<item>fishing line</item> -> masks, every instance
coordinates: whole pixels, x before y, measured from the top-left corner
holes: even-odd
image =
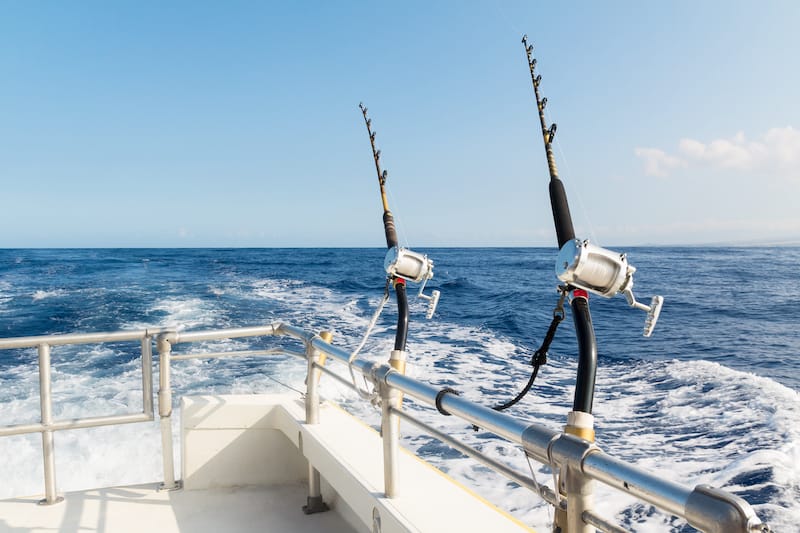
[[[410,248],[408,235],[403,223],[403,218],[395,212],[393,210],[393,215],[398,236],[398,239],[402,241],[405,248]],[[385,188],[387,196],[392,205],[398,206],[398,202],[394,196],[391,187],[387,181]],[[403,211],[400,208],[398,212]]]
[[[374,390],[371,392],[367,390],[368,384],[366,377],[362,376],[366,387],[362,390],[357,384],[353,367],[353,363],[356,358],[365,345],[381,314],[385,306],[389,299],[389,293],[390,281],[387,277],[384,293],[382,299],[369,323],[361,342],[356,349],[352,352],[348,361],[348,366],[354,388],[358,394],[362,399],[371,400],[377,395]]]
[[[286,384],[273,377],[268,374],[265,374],[265,377],[286,388],[299,394],[301,398],[305,398],[305,392],[304,392]]]
[[[520,35],[525,33],[513,23],[514,18],[509,18],[506,14],[501,8],[503,4],[502,2],[495,2],[496,11],[499,12],[506,26],[510,27],[513,31],[512,35]]]
[[[429,301],[426,317],[431,319],[439,299],[439,291],[432,291],[430,296],[423,294],[425,283],[433,277],[433,262],[425,256],[400,245],[395,218],[389,206],[389,194],[387,190],[388,172],[381,168],[380,153],[375,141],[377,133],[372,128],[372,120],[368,117],[367,110],[362,101],[359,105],[369,137],[377,175],[383,210],[383,225],[388,250],[384,260],[384,269],[388,275],[383,300],[373,319],[375,323],[389,296],[390,285],[395,289],[398,312],[394,349],[391,353],[390,364],[394,369],[404,373],[405,357],[409,320],[409,308],[406,281],[421,283],[418,297]],[[407,238],[406,232],[402,231],[403,238]]]
[[[594,230],[594,226],[579,188],[569,186],[570,192],[570,197],[577,198],[577,203],[584,222],[588,227],[588,233],[592,242],[599,243]],[[566,178],[566,184],[573,184],[573,175],[567,158],[560,142],[560,137],[556,135],[554,144],[561,157],[561,168],[559,174]],[[543,110],[548,123],[554,123],[552,115],[549,111],[557,111],[557,106],[548,100],[547,107]],[[541,59],[541,54],[537,52],[537,56]],[[552,113],[556,115],[559,113]]]
[[[523,454],[525,457],[531,473],[531,477],[534,484],[540,496],[542,495],[542,489],[536,477],[534,469],[529,456],[527,452],[526,453],[523,448]],[[548,521],[552,524],[553,518],[551,512],[553,509],[551,505],[546,505],[548,512]],[[557,486],[555,491],[557,492]]]
[[[599,244],[594,229],[594,225],[585,206],[580,189],[581,188],[570,187],[570,195],[573,197],[577,197],[577,202],[582,216],[585,222],[588,226],[588,231],[591,241]],[[567,183],[571,184],[573,180],[569,163],[567,159],[560,143],[559,137],[556,137],[556,141],[555,144],[561,156],[562,166],[566,171],[561,173],[567,178]],[[548,121],[550,118],[548,115]]]
[[[540,115],[540,124],[545,140],[546,153],[549,149],[548,162],[550,166],[550,158],[552,155],[552,149],[547,147],[554,145],[559,152],[563,161],[566,172],[561,173],[568,177],[571,176],[571,170],[560,143],[559,137],[555,135],[556,124],[553,122],[549,111],[553,110],[553,106],[546,97],[539,100],[538,91],[538,87],[542,80],[542,76],[536,76],[533,70],[541,57],[541,54],[537,54],[539,58],[534,58],[529,54],[532,49],[532,45],[527,49],[527,34],[522,41],[526,44],[526,53],[528,53],[528,63],[531,70],[531,75],[537,100],[537,109]],[[575,188],[570,186],[570,191],[571,195],[577,195],[577,202],[580,208],[579,210],[586,225],[589,225],[589,233],[592,241],[596,241],[596,237],[594,233],[594,226],[589,215],[579,190],[572,190]],[[550,130],[545,129],[548,121],[550,125]],[[563,244],[564,243],[559,243],[559,247]],[[569,178],[566,182],[570,183]],[[555,143],[552,142],[555,137]]]

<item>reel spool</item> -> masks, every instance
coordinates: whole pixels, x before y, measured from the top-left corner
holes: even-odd
[[[431,319],[434,313],[440,297],[440,291],[433,290],[430,296],[423,293],[426,284],[433,276],[433,261],[424,255],[402,247],[395,246],[389,249],[385,257],[384,268],[389,276],[395,278],[402,278],[415,283],[421,283],[418,297],[428,301],[426,318]]]
[[[626,255],[597,246],[586,240],[573,239],[565,243],[559,251],[556,262],[555,272],[558,279],[569,285],[609,298],[622,292],[630,306],[647,312],[643,335],[648,338],[654,329],[663,304],[663,296],[654,296],[649,306],[636,301],[633,291],[633,274],[637,269],[628,263]]]

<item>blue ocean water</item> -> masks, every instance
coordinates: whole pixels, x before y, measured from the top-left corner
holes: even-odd
[[[710,483],[742,495],[779,530],[794,531],[800,518],[800,292],[797,280],[799,248],[657,248],[625,249],[635,268],[636,296],[645,302],[658,293],[666,302],[652,338],[641,337],[645,313],[629,308],[623,298],[591,297],[592,317],[600,347],[595,409],[598,443],[608,452],[686,484]],[[40,249],[0,251],[0,337],[117,330],[161,326],[197,329],[247,326],[282,321],[313,330],[332,330],[335,343],[354,350],[383,292],[383,249]],[[435,317],[425,321],[424,302],[413,298],[409,343],[409,374],[435,384],[453,386],[470,398],[490,406],[514,396],[528,378],[531,354],[541,342],[557,301],[553,248],[468,249],[421,249],[435,261],[435,276],[428,286],[443,293]],[[87,349],[54,349],[54,390],[57,418],[138,407],[137,349],[100,345]],[[59,433],[59,486],[65,490],[106,483],[151,481],[159,475],[156,429],[151,445],[127,450],[108,443],[102,451],[110,467],[85,467],[90,433],[103,436],[117,430],[104,428]],[[251,360],[191,362],[175,369],[174,380],[180,391],[259,392],[281,386],[264,376],[268,370],[287,385],[302,389],[305,367],[289,360]],[[510,412],[559,428],[571,406],[576,364],[575,333],[568,313],[531,394]],[[434,440],[408,430],[404,444],[427,455],[442,468],[534,526],[546,528],[548,509],[525,490],[499,481]],[[38,381],[34,351],[0,351],[0,425],[38,421]],[[0,498],[41,491],[41,455],[35,437],[0,438],[0,455],[13,458],[0,465]],[[604,507],[635,531],[692,531],[687,526],[609,492]],[[492,455],[527,469],[524,459],[511,446],[438,417],[434,422]],[[393,343],[394,309],[390,303],[364,351],[366,357],[385,358]],[[375,415],[345,392],[329,385],[327,393],[368,417]],[[542,483],[549,480],[546,468],[536,472]],[[231,342],[227,347],[242,348],[244,341]]]

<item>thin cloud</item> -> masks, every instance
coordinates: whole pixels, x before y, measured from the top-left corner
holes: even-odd
[[[792,178],[800,178],[800,131],[788,126],[780,128],[772,128],[758,139],[752,141],[748,140],[743,132],[739,132],[731,138],[723,138],[704,143],[695,139],[685,138],[680,140],[678,146],[678,154],[672,155],[655,148],[635,148],[635,154],[644,160],[644,171],[646,175],[665,177],[675,168],[704,165],[719,169],[728,170],[748,171],[761,168]]]
[[[772,152],[775,159],[782,167],[798,170],[800,167],[800,132],[789,126],[782,128],[773,128],[766,134],[765,139]]]
[[[681,139],[679,143],[679,151],[689,160],[709,163],[715,167],[727,169],[749,170],[759,163],[770,159],[770,148],[764,142],[751,142],[747,141],[743,132],[739,132],[731,139],[718,139],[706,144],[693,139]]]
[[[667,177],[672,169],[686,165],[685,161],[673,156],[668,155],[662,150],[654,148],[635,148],[635,154],[644,160],[645,170],[646,175],[661,177]]]

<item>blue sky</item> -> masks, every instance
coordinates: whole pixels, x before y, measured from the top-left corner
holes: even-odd
[[[558,122],[556,157],[569,197],[578,234],[605,245],[800,242],[800,64],[800,3],[794,2],[535,2],[40,2],[0,2],[0,146],[0,247],[257,246],[383,246],[381,207],[369,143],[357,103],[367,104],[389,179],[390,203],[398,219],[402,242],[412,246],[551,246],[555,241],[547,194],[547,169],[520,35],[526,32],[534,46],[550,121]]]

